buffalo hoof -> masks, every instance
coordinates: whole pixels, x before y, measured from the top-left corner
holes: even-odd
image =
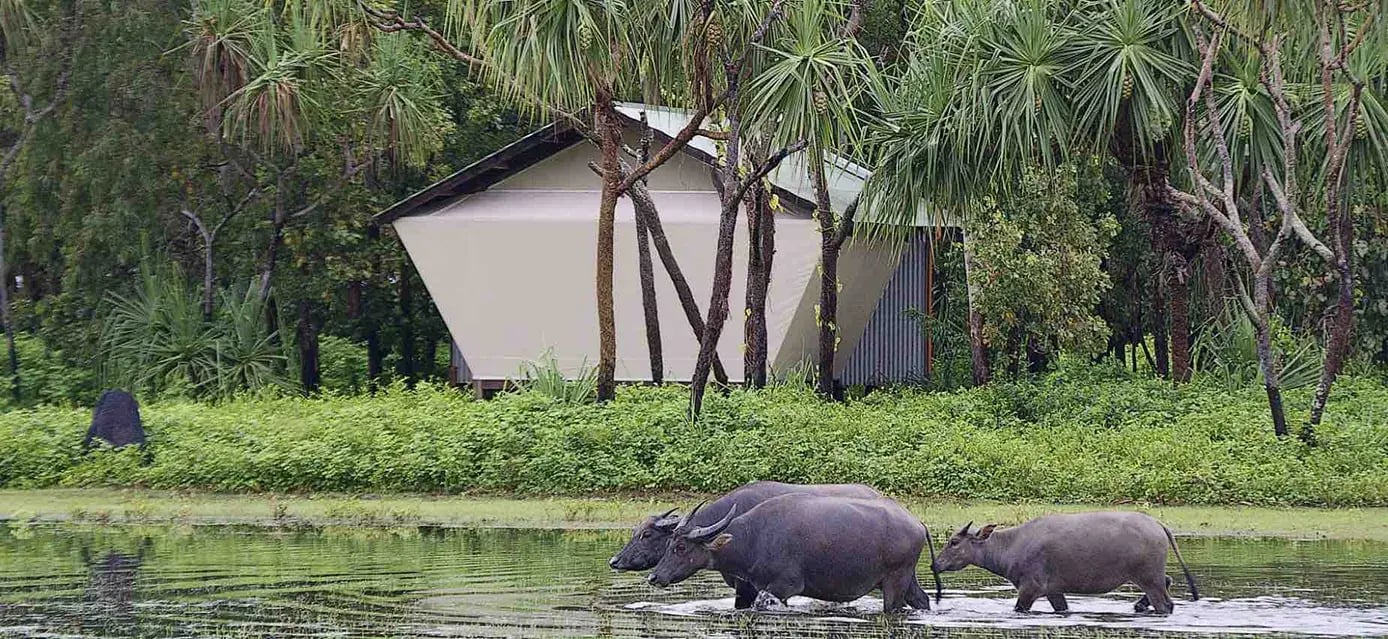
[[[757,611],[765,611],[785,609],[786,605],[779,598],[767,591],[760,591],[757,595],[753,605]]]

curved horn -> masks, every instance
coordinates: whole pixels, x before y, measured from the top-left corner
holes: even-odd
[[[656,516],[656,519],[662,519],[668,517],[676,511],[678,507],[672,508],[661,514]]]
[[[960,535],[966,535],[969,531],[972,526],[973,522],[971,521],[965,525],[955,534]]]
[[[675,530],[676,533],[680,533],[688,529],[691,524],[694,517],[701,508],[706,504],[706,500],[701,502],[681,519]]]
[[[727,514],[719,521],[709,526],[695,529],[691,531],[687,534],[687,538],[694,541],[704,541],[712,538],[722,532],[730,523],[735,517],[737,513],[737,506],[735,503]]]

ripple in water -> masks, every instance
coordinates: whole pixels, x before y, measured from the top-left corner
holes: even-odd
[[[838,605],[794,597],[783,610],[755,613],[734,612],[730,590],[714,575],[704,574],[667,590],[651,589],[638,574],[611,573],[604,561],[624,540],[625,532],[478,530],[435,531],[410,529],[323,534],[252,532],[224,529],[173,530],[43,528],[0,531],[0,637],[544,637],[567,636],[640,637],[918,637],[1388,636],[1388,545],[1352,542],[1287,542],[1187,539],[1181,545],[1207,597],[1198,602],[1179,601],[1175,615],[1162,617],[1132,613],[1136,592],[1099,597],[1070,597],[1071,614],[1013,614],[1011,588],[976,569],[948,576],[952,589],[935,611],[883,616],[878,597]]]

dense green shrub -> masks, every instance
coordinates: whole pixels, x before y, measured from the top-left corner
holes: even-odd
[[[865,481],[892,493],[955,498],[1089,502],[1136,501],[1215,504],[1388,505],[1388,388],[1373,380],[1348,379],[1338,385],[1316,448],[1274,438],[1267,423],[1265,401],[1257,389],[1236,392],[1193,386],[1177,390],[1159,381],[1128,380],[1101,382],[1080,372],[1061,372],[1034,383],[1004,384],[950,394],[907,391],[874,394],[845,404],[826,404],[795,387],[711,397],[700,423],[687,423],[684,388],[626,387],[606,405],[565,405],[535,394],[511,394],[481,403],[444,388],[392,389],[373,397],[245,398],[214,405],[188,402],[154,403],[143,408],[154,462],[144,467],[135,453],[75,453],[90,414],[83,410],[44,408],[0,414],[0,486],[117,485],[238,491],[510,491],[546,494],[673,490],[721,491],[758,477],[801,482]],[[1289,406],[1305,404],[1305,390],[1290,394]]]

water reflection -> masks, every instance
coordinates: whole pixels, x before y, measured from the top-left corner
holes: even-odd
[[[66,528],[27,530],[21,535],[0,531],[0,636],[169,637],[401,636],[454,637],[610,636],[615,637],[1049,637],[1289,635],[1388,636],[1388,544],[1190,539],[1181,544],[1207,598],[1199,602],[1178,601],[1177,614],[1164,618],[1131,613],[1135,592],[1102,597],[1071,597],[1072,615],[1011,614],[1013,592],[995,578],[974,569],[951,576],[945,600],[935,612],[882,616],[880,599],[870,597],[842,606],[795,598],[779,613],[735,613],[730,592],[715,575],[703,575],[665,591],[649,589],[640,575],[611,573],[604,561],[623,540],[623,532],[478,530],[335,531],[321,534],[219,529],[134,531]]]
[[[81,630],[97,632],[107,636],[136,636],[135,591],[137,575],[146,554],[152,546],[152,542],[148,537],[140,539],[137,550],[133,553],[110,549],[94,556],[91,546],[84,545],[81,550],[82,563],[88,568],[88,582],[82,598],[83,609],[90,612],[73,619]],[[89,626],[89,621],[94,621],[99,625]]]

